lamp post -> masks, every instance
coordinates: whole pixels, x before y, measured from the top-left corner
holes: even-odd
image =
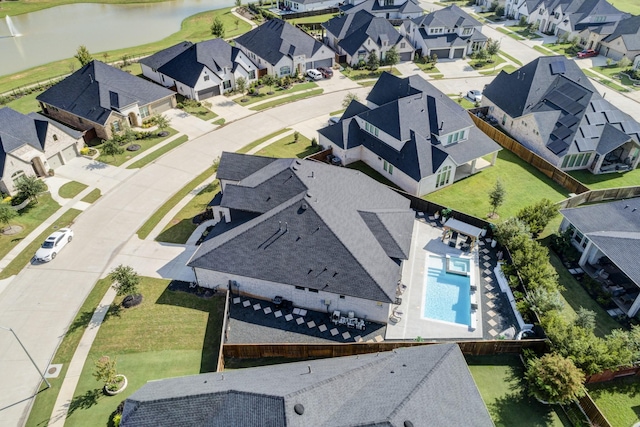
[[[11,328],[0,326],[0,329],[3,329],[11,332],[17,341],[23,349],[38,372],[46,384],[49,389],[51,386],[47,379],[46,379],[44,375],[39,369],[37,365],[26,348],[18,337],[14,330]]]

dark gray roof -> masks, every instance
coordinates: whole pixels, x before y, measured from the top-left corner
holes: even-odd
[[[638,254],[640,250],[640,198],[616,201],[564,209],[559,210],[565,218],[586,236],[640,288],[640,263],[638,263]]]
[[[219,76],[223,76],[225,67],[233,72],[236,67],[235,59],[239,52],[239,48],[233,47],[223,39],[217,38],[201,42],[192,45],[170,60],[158,68],[161,73],[170,77],[191,87],[194,87],[205,68]]]
[[[348,14],[337,16],[321,25],[332,35],[340,40],[338,44],[344,50],[351,55],[355,55],[369,37],[379,46],[382,46],[382,41],[388,41],[390,45],[396,45],[402,38],[399,32],[391,25],[387,19],[381,17],[377,17],[366,11],[363,10],[356,13]]]
[[[502,72],[484,89],[483,95],[514,119],[531,113],[535,115],[539,133],[549,150],[558,156],[574,153],[596,151],[601,154],[605,154],[630,140],[640,142],[640,124],[631,117],[614,106],[601,96],[575,63],[563,56],[540,57],[510,74]]]
[[[154,70],[158,69],[162,66],[170,61],[193,45],[194,44],[188,41],[184,41],[179,43],[168,48],[162,50],[152,55],[142,59],[139,62],[149,67]]]
[[[596,16],[604,16],[607,22],[617,21],[630,15],[619,10],[606,0],[547,0],[547,2],[552,4],[554,10],[557,4],[560,6],[565,18],[565,22],[569,22],[574,30],[580,30],[585,27],[594,24],[590,18]],[[599,25],[603,25],[605,22],[603,22]]]
[[[148,382],[126,400],[121,423],[122,427],[157,427],[167,425],[193,426],[258,427],[271,426],[310,427],[387,426],[391,427],[422,426],[438,427],[451,426],[494,426],[457,344],[436,344],[397,349],[392,352],[316,360],[244,369]]]
[[[347,109],[340,122],[317,131],[335,144],[346,149],[362,145],[417,181],[434,174],[449,156],[458,166],[474,159],[500,150],[500,146],[477,129],[466,111],[458,104],[419,76],[411,76],[407,78],[399,78],[388,73],[383,73],[367,98],[376,108],[364,109],[361,103],[356,103],[357,114],[349,114],[351,107]],[[355,117],[360,118],[402,142],[402,146],[399,150],[375,137],[361,128],[356,121]],[[468,140],[455,144],[444,146],[434,136],[443,135],[466,128],[471,128]]]
[[[399,4],[394,2],[394,4],[385,4],[376,0],[365,0],[357,5],[347,4],[340,6],[340,10],[345,13],[356,13],[363,10],[373,14],[382,13],[401,13],[406,14],[419,13],[423,13],[424,9],[419,4],[418,0],[407,0],[406,2]]]
[[[257,217],[203,243],[189,262],[190,266],[292,285],[299,285],[332,293],[385,302],[393,301],[400,270],[398,259],[407,259],[413,226],[413,214],[406,199],[359,172],[306,160],[278,159],[268,162],[264,158],[235,154],[224,154],[221,159],[218,178],[243,176],[238,184],[227,184],[220,206],[262,214]],[[241,173],[243,157],[247,162],[247,173]],[[259,163],[265,164],[262,168],[255,170]]]
[[[309,59],[319,50],[327,47],[303,31],[280,19],[271,19],[259,26],[235,39],[235,43],[246,48],[268,62],[272,65],[276,64],[283,56],[291,56],[304,55]]]
[[[239,181],[253,174],[276,160],[275,158],[259,156],[254,155],[250,156],[242,154],[230,152],[223,152],[221,156],[218,169],[216,175],[218,179],[222,180]]]
[[[98,124],[105,124],[112,110],[119,111],[124,108],[136,103],[140,106],[147,105],[151,103],[175,95],[172,91],[96,60],[89,63],[36,97],[37,100]]]
[[[450,28],[473,27],[480,27],[483,25],[455,4],[447,7],[424,15],[413,19],[412,21],[419,27],[443,27]]]
[[[636,51],[640,50],[640,15],[618,21],[612,33],[602,40],[606,42],[610,42],[620,37],[621,37],[628,51]]]

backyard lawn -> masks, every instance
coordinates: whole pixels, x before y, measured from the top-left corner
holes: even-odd
[[[220,297],[205,299],[189,293],[168,290],[168,280],[142,278],[140,290],[144,297],[141,305],[131,309],[118,309],[113,304],[99,331],[91,349],[78,383],[74,397],[71,402],[65,426],[110,425],[109,421],[118,404],[150,380],[215,371],[220,343],[221,325],[225,300]],[[128,388],[116,397],[108,397],[101,391],[101,386],[92,375],[95,370],[94,361],[104,355],[117,360],[117,371],[128,378]],[[119,297],[114,303],[119,304],[123,298]]]
[[[527,395],[523,378],[523,368],[518,355],[497,355],[495,356],[466,356],[467,363],[476,384],[494,422],[497,427],[507,427],[516,426],[520,427],[571,426],[570,422],[556,406],[543,405],[533,398]]]
[[[567,172],[572,176],[577,179],[591,189],[601,189],[634,186],[640,185],[640,169],[636,169],[632,171],[601,174],[593,174],[586,170],[573,171]]]
[[[499,218],[493,222],[499,222],[516,215],[521,208],[535,203],[545,197],[555,203],[568,197],[568,191],[522,160],[508,150],[504,149],[499,152],[496,164],[476,174],[423,197],[438,204],[473,215],[480,218],[486,218],[491,211],[488,195],[495,185],[496,181],[500,179],[506,191],[504,204],[497,209]]]
[[[612,381],[587,386],[590,395],[613,427],[631,427],[640,420],[640,379],[636,376],[620,378]]]
[[[280,139],[258,151],[255,155],[261,156],[283,158],[303,158],[320,151],[321,147],[319,146],[313,147],[310,140],[306,137],[300,134],[298,142],[294,142],[294,136],[290,135]]]

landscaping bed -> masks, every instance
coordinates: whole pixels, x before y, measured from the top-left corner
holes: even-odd
[[[140,139],[136,139],[121,146],[125,148],[124,152],[115,156],[103,154],[101,148],[104,143],[96,147],[101,153],[97,160],[101,162],[109,164],[113,166],[119,166],[132,158],[137,156],[149,149],[171,137],[177,133],[177,131],[169,127],[165,132],[168,134],[160,137],[158,132],[153,133],[147,138],[148,132],[136,132],[140,135]],[[133,151],[126,149],[131,145],[136,145],[140,147],[137,150]]]

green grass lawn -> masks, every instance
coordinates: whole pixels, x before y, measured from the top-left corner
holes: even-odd
[[[604,66],[600,66],[592,67],[595,71],[605,75],[619,82],[623,86],[629,89],[637,89],[637,86],[633,86],[635,82],[630,79],[626,74],[619,74],[629,69],[630,67],[623,68],[618,66]]]
[[[220,343],[221,326],[225,300],[219,297],[204,299],[188,293],[171,291],[166,288],[169,281],[160,279],[142,278],[140,290],[144,297],[141,305],[131,309],[120,309],[113,304],[96,337],[81,375],[71,403],[65,425],[69,426],[106,425],[119,403],[147,382],[151,380],[215,371]],[[117,359],[117,372],[126,375],[129,383],[127,389],[116,397],[108,397],[104,395],[99,384],[92,375],[95,370],[94,361],[104,355]],[[121,301],[119,296],[114,304]]]
[[[170,127],[165,130],[170,133],[165,137],[160,137],[156,136],[146,139],[136,140],[123,146],[122,149],[132,144],[137,144],[142,147],[136,151],[128,151],[125,149],[123,153],[114,156],[103,154],[101,153],[96,160],[114,166],[119,166],[132,158],[137,156],[156,145],[175,135],[178,132]],[[94,148],[101,150],[102,143]],[[154,135],[157,135],[157,131],[153,131]]]
[[[455,94],[448,94],[449,97],[455,101],[461,106],[466,109],[474,108],[476,107],[474,102],[470,101],[464,94],[459,95]]]
[[[501,68],[489,70],[490,71],[480,71],[480,74],[485,75],[495,75],[499,74],[500,71],[504,71],[504,72],[509,74],[516,70],[517,68],[511,64],[507,64]]]
[[[246,154],[254,148],[263,143],[277,136],[290,130],[289,128],[284,128],[267,135],[259,139],[254,141],[238,150],[237,153]]]
[[[81,212],[75,209],[69,209],[38,236],[5,267],[0,273],[0,280],[7,278],[18,273],[27,265],[46,238],[54,231],[64,227],[70,226],[75,219]],[[9,245],[2,245],[2,251],[7,250],[3,255],[29,233],[23,229],[22,232],[12,236],[1,236],[0,240]],[[56,207],[53,211],[49,211],[46,207],[39,211],[39,215],[43,215],[36,224],[32,224],[29,229],[30,232],[38,225],[56,211],[58,207],[57,203],[53,202]],[[50,214],[44,217],[48,211]],[[36,206],[34,210],[39,209]],[[7,237],[6,241],[3,239]]]
[[[414,64],[419,67],[422,71],[428,74],[440,74],[440,72],[436,66],[437,65],[432,62],[428,63],[425,63],[423,59],[416,61],[415,60]]]
[[[226,8],[200,13],[186,18],[181,24],[181,30],[161,40],[143,45],[108,51],[108,61],[114,61],[119,60],[125,55],[133,57],[148,55],[186,40],[196,43],[211,38],[211,32],[210,28],[214,17],[219,16],[226,28],[225,37],[230,38],[244,33],[250,30],[252,26],[240,19],[237,30],[235,24],[236,17],[231,13],[231,8]],[[80,67],[77,59],[71,57],[67,59],[42,65],[0,78],[0,94],[19,87],[44,81],[48,79],[68,74],[72,68],[76,70]],[[2,2],[2,9],[0,9],[0,17],[16,5],[35,5],[39,9],[38,2]],[[92,0],[88,2],[121,3],[131,3],[127,0],[117,0],[97,1]],[[104,60],[104,52],[91,52],[95,59]],[[76,0],[53,1],[54,5],[68,3],[76,3]],[[25,10],[18,13],[24,13],[29,10]],[[70,51],[70,55],[75,53]]]
[[[293,20],[287,21],[293,25],[298,24],[321,23],[325,22],[329,20],[338,15],[339,14],[321,14],[323,15],[318,15],[301,18],[297,18]]]
[[[601,189],[634,186],[640,185],[640,169],[635,169],[635,170],[618,173],[594,174],[586,170],[573,171],[567,172],[573,177],[577,179],[591,189]]]
[[[576,56],[578,52],[582,50],[581,48],[576,45],[569,43],[546,43],[542,45],[548,49],[560,55],[564,55],[570,58],[572,58]]]
[[[496,27],[495,29],[500,32],[516,40],[525,40],[525,37],[520,36],[520,35],[515,33],[515,32],[508,30],[503,27]]]
[[[522,67],[523,63],[514,57],[505,52],[501,50],[499,51],[499,55],[508,59],[518,65]]]
[[[357,170],[363,173],[377,181],[385,185],[396,188],[400,188],[392,182],[375,170],[362,161],[357,161],[346,166],[347,168]]]
[[[489,62],[485,60],[477,60],[473,59],[468,63],[473,69],[478,71],[483,70],[494,69],[500,64],[506,62],[505,60],[498,55],[494,55],[493,62]]]
[[[280,96],[299,92],[317,88],[319,86],[314,82],[303,82],[305,83],[294,84],[291,88],[285,89],[265,86],[259,89],[258,90],[258,94],[254,95],[249,95],[236,98],[233,100],[240,105],[246,106],[269,99]],[[267,94],[272,90],[273,94]]]
[[[620,92],[629,92],[630,90],[614,82],[607,79],[602,78],[598,75],[588,69],[582,69],[583,73],[589,77],[611,88]]]
[[[527,394],[523,378],[523,367],[518,356],[514,355],[498,355],[494,356],[466,356],[468,365],[475,382],[494,422],[497,427],[510,427],[515,426],[522,427],[571,426],[570,422],[555,405],[543,405]],[[461,411],[465,405],[461,402]]]
[[[544,47],[537,45],[535,45],[533,46],[534,50],[535,50],[547,56],[556,54],[554,52],[544,48]]]
[[[88,185],[74,181],[66,183],[60,188],[58,192],[59,196],[64,198],[71,199],[79,194],[88,187]]]
[[[640,420],[640,379],[636,376],[616,379],[612,381],[587,386],[590,395],[605,416],[614,427],[630,427]]]
[[[188,135],[182,135],[169,143],[154,151],[144,156],[139,160],[129,165],[126,169],[132,169],[141,168],[154,161],[158,158],[182,144],[188,140]]]
[[[93,190],[82,199],[81,201],[88,203],[93,203],[96,201],[101,197],[101,193],[100,189],[97,188]]]
[[[354,81],[366,79],[376,79],[384,72],[390,72],[395,75],[399,76],[402,74],[394,67],[392,71],[388,66],[381,66],[378,70],[372,71],[365,69],[356,70],[351,68],[346,68],[341,72],[346,76]]]
[[[261,156],[284,158],[304,158],[320,150],[321,146],[312,147],[311,142],[308,138],[300,134],[297,142],[294,142],[294,136],[292,135],[286,136],[265,147],[256,153],[256,155]]]
[[[500,151],[495,165],[442,189],[424,196],[424,198],[447,207],[473,215],[484,219],[491,210],[488,195],[495,185],[497,178],[501,180],[506,192],[505,203],[496,210],[500,217],[496,222],[500,222],[507,218],[514,216],[523,207],[538,202],[541,198],[546,198],[554,202],[565,199],[568,194],[567,190],[548,178],[532,166],[522,160],[508,150],[504,149]]]
[[[213,165],[192,180],[176,193],[146,221],[137,233],[140,239],[145,239],[153,229],[175,205],[215,172],[216,169]]]
[[[249,108],[254,111],[260,111],[287,103],[294,102],[306,98],[315,96],[320,95],[324,92],[324,89],[314,89],[314,90],[302,92],[283,98],[279,99],[275,99]]]
[[[9,107],[21,113],[26,114],[33,112],[40,112],[41,110],[38,102],[35,98],[43,92],[43,90],[38,90],[28,94],[16,99],[11,101],[3,106]]]
[[[202,101],[200,106],[188,106],[184,105],[181,109],[191,115],[205,121],[209,121],[214,119],[219,116],[213,112],[203,105]],[[177,100],[178,103],[182,103],[186,99],[182,95],[178,95]]]
[[[156,238],[155,240],[168,243],[185,244],[196,229],[197,225],[193,223],[192,219],[197,215],[205,210],[207,206],[219,191],[220,188],[218,179],[209,184],[198,193],[188,204],[183,207]]]
[[[617,8],[622,11],[630,13],[634,15],[640,15],[640,3],[636,0],[610,0],[609,2]]]
[[[530,39],[537,39],[542,38],[541,36],[534,32],[530,31],[529,27],[527,26],[514,25],[508,27],[509,29],[510,30],[516,33],[522,37]]]

